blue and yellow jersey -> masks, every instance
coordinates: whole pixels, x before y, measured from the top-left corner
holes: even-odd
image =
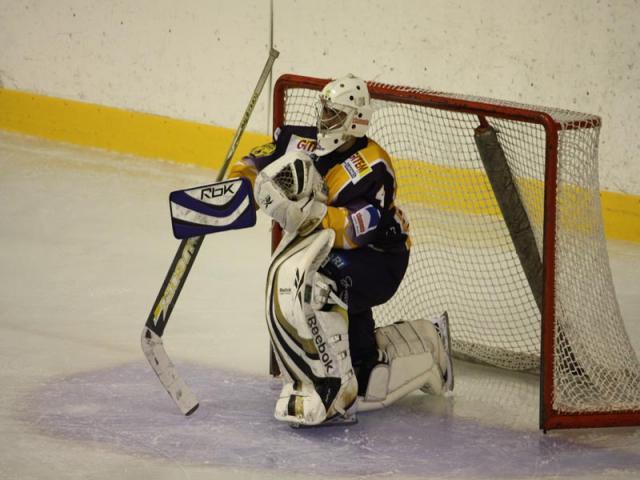
[[[315,166],[323,177],[328,188],[328,210],[321,227],[333,229],[336,233],[335,247],[345,249],[369,247],[386,251],[410,248],[408,223],[400,209],[395,205],[396,181],[393,165],[387,152],[370,138],[357,138],[354,146],[343,152],[334,151],[323,157],[314,157]],[[229,177],[247,176],[253,184],[258,172],[288,151],[302,151],[313,153],[316,142],[316,127],[283,126],[275,131],[273,142],[257,147],[248,155],[232,166]]]

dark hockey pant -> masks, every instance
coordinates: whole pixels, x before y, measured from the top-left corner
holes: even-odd
[[[408,266],[409,252],[405,250],[391,253],[378,251],[368,248],[360,248],[352,250],[335,249],[331,251],[327,263],[319,270],[337,283],[339,297],[348,305],[349,325],[349,340],[352,363],[357,374],[361,372],[358,379],[361,384],[367,384],[361,376],[368,378],[368,373],[377,360],[377,348],[374,332],[375,326],[371,307],[383,304],[391,298],[398,288]]]

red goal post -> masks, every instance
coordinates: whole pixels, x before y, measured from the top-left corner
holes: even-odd
[[[613,289],[600,211],[597,158],[600,117],[552,108],[368,82],[375,111],[369,135],[392,154],[398,186],[398,204],[408,213],[414,244],[409,270],[397,295],[386,305],[375,310],[376,322],[381,325],[438,313],[444,309],[450,312],[456,356],[509,369],[540,372],[540,425],[541,429],[633,425],[640,425],[640,368],[637,356],[628,340]],[[330,79],[283,74],[274,86],[273,128],[285,124],[314,125],[317,93]]]

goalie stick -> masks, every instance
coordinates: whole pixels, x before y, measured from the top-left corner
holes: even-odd
[[[141,334],[141,344],[143,352],[162,384],[183,414],[190,415],[198,408],[199,404],[195,395],[178,374],[173,364],[166,353],[162,340],[163,333],[176,301],[182,289],[204,239],[204,235],[187,238],[182,240],[149,315]],[[227,153],[224,162],[217,175],[217,181],[222,180],[239,143],[240,138],[244,131],[262,90],[268,78],[279,52],[271,47],[268,58]]]

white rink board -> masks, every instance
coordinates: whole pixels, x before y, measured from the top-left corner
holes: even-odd
[[[362,0],[318,2],[293,0],[199,0],[59,1],[0,0],[0,83],[0,87],[21,90],[235,128],[272,43],[282,53],[274,67],[274,78],[285,72],[332,78],[351,72],[375,81],[558,107],[601,115],[604,126],[601,139],[601,187],[605,190],[640,195],[640,136],[636,135],[640,117],[640,43],[638,33],[640,11],[637,1],[619,0],[608,2],[576,0],[563,1],[495,0],[476,2],[469,0]],[[247,131],[269,132],[269,106],[264,96],[257,106]]]

